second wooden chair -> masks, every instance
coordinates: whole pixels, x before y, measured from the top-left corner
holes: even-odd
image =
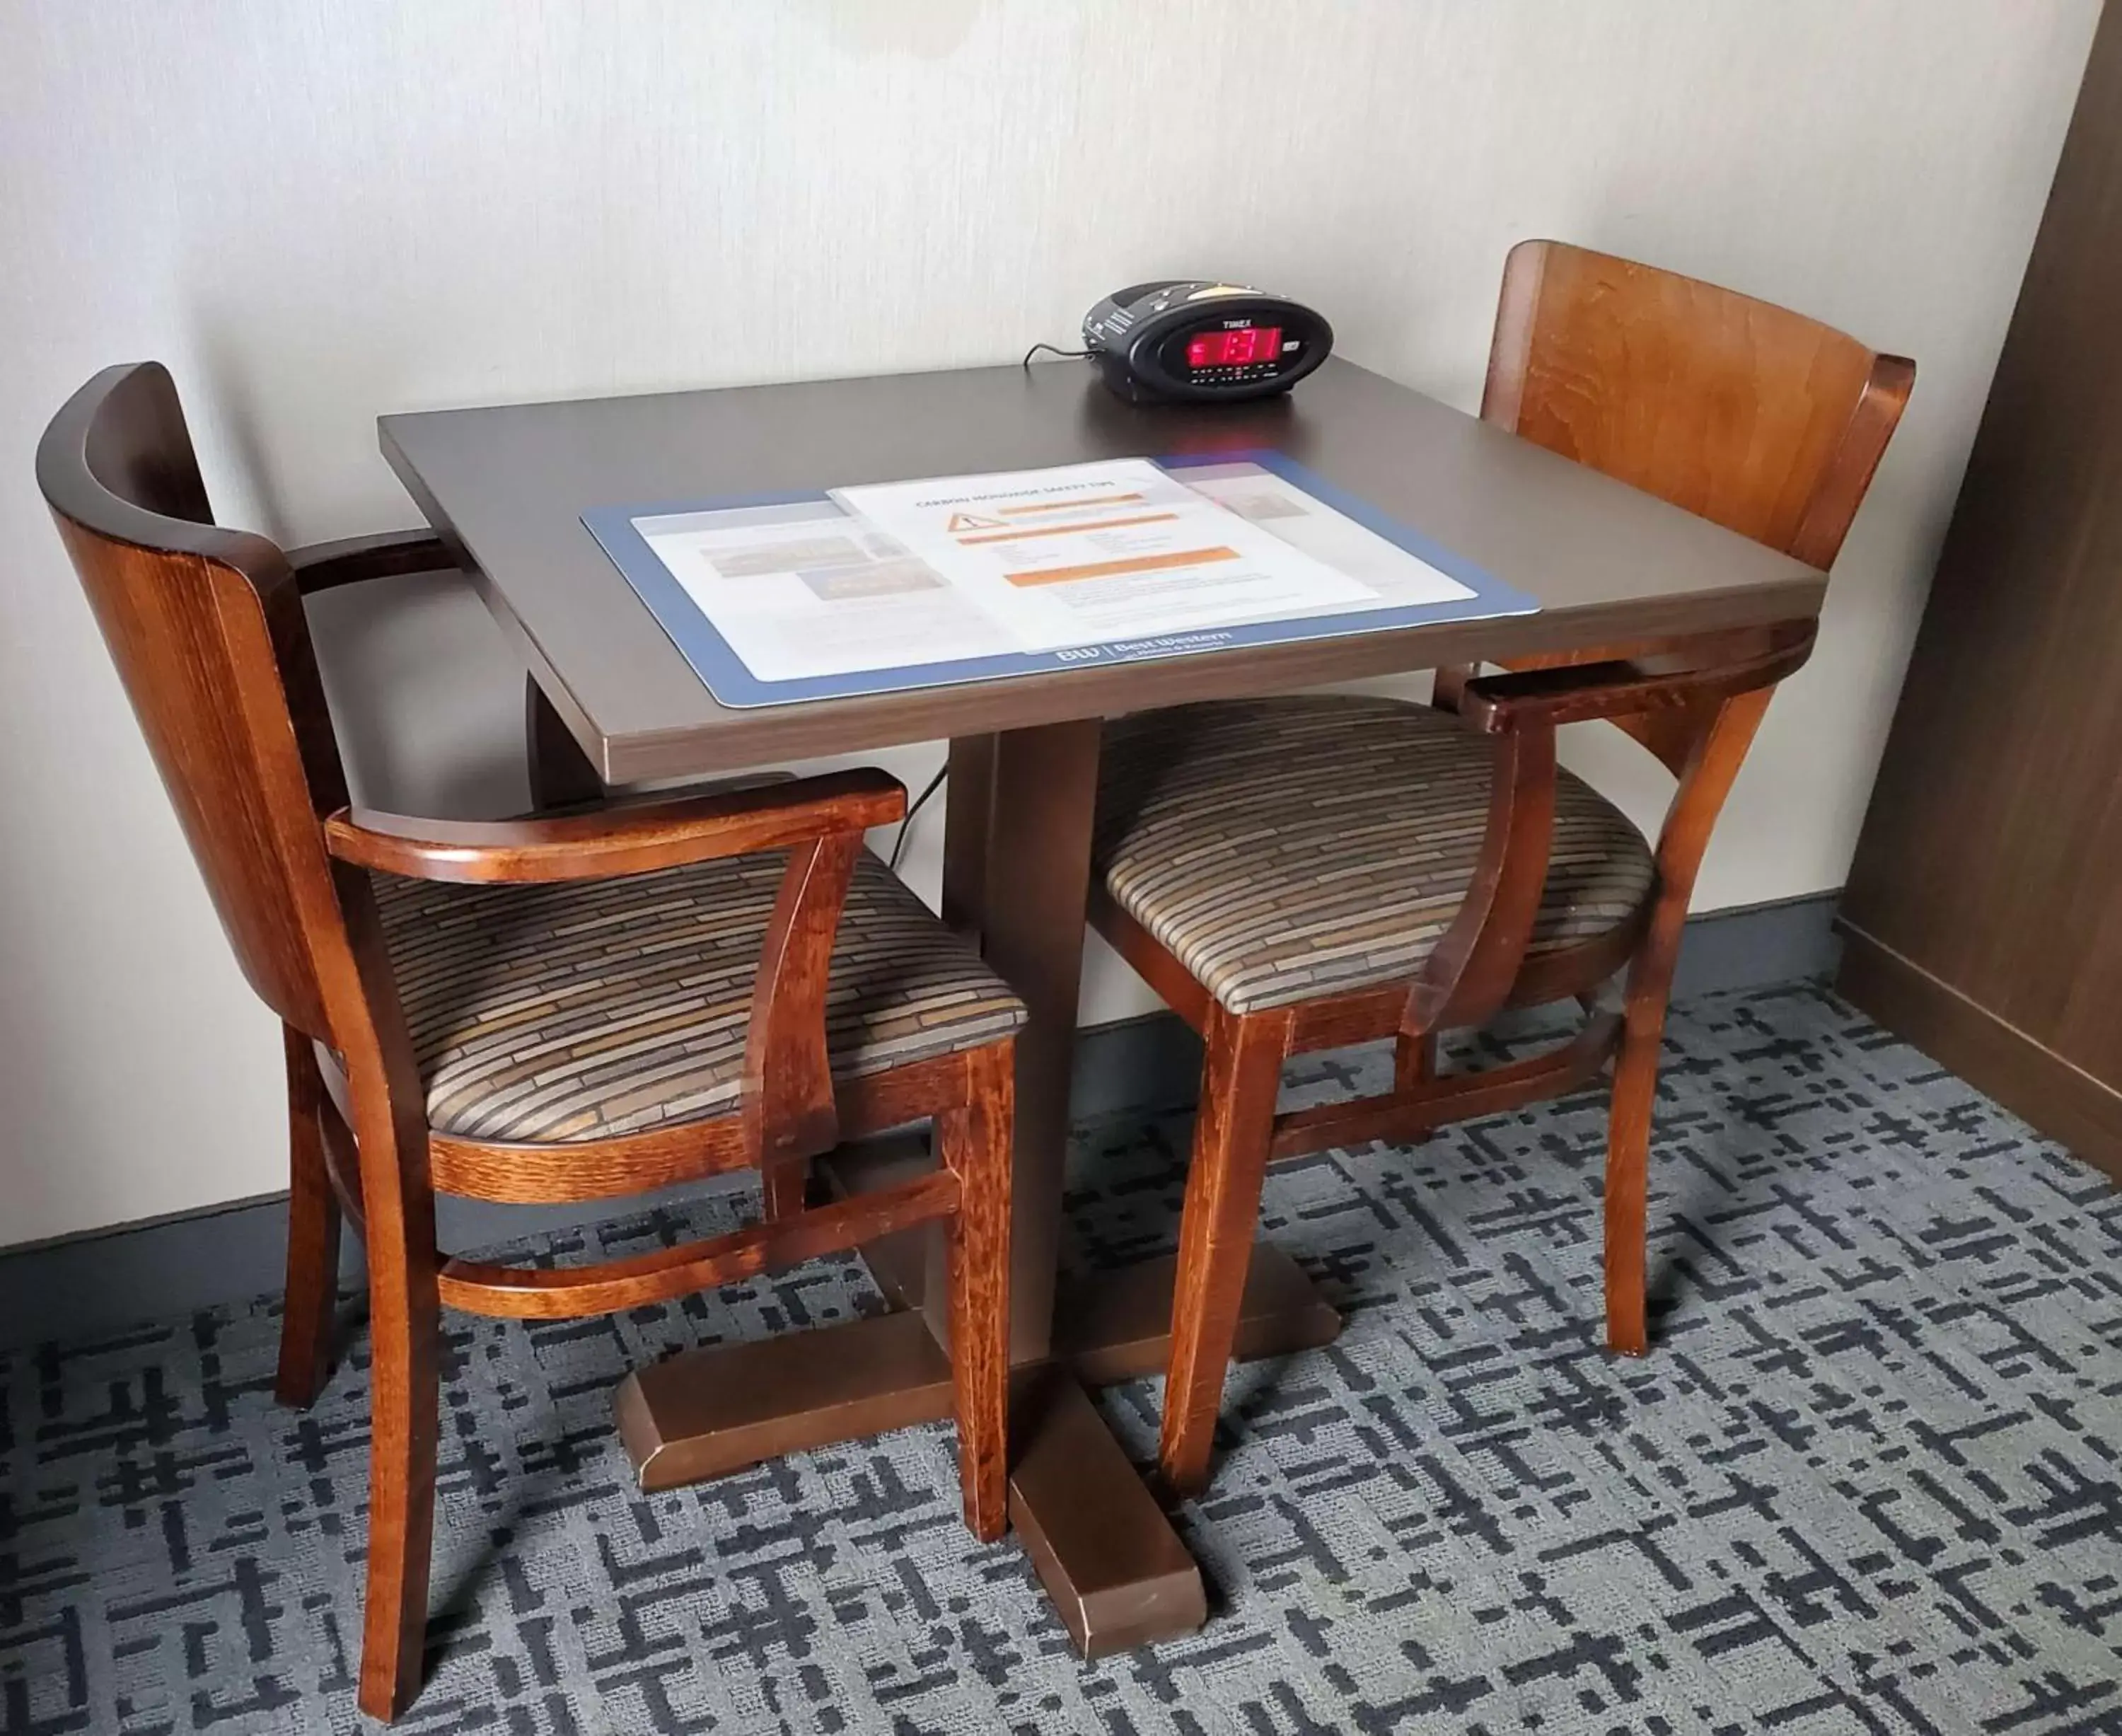
[[[242,970],[283,1023],[292,1139],[290,1242],[278,1396],[306,1406],[326,1379],[342,1217],[366,1235],[370,1304],[372,1450],[361,1708],[387,1720],[405,1707],[420,1683],[437,1470],[440,1308],[538,1320],[608,1313],[722,1284],[935,1219],[947,1224],[950,1332],[965,1518],[984,1540],[1003,1532],[1013,1042],[1023,1005],[863,847],[864,829],[904,817],[904,790],[885,773],[854,770],[750,789],[502,824],[449,823],[352,809],[313,657],[302,597],[322,588],[448,564],[432,536],[393,536],[286,552],[259,537],[214,526],[171,378],[148,363],[96,375],[56,415],[38,449],[37,472]],[[508,1266],[447,1256],[436,1246],[435,1194],[511,1203],[589,1201],[741,1168],[762,1174],[764,1223],[584,1268]],[[840,1137],[932,1117],[940,1163],[932,1172],[830,1205],[806,1209],[807,1167]]]
[[[1614,1066],[1605,1200],[1607,1332],[1615,1350],[1644,1351],[1647,1149],[1666,1006],[1690,898],[1710,831],[1777,681],[1806,660],[1812,624],[1549,658],[1502,675],[1442,671],[1434,706],[1338,695],[1196,705],[1124,718],[1106,730],[1095,847],[1091,921],[1207,1043],[1182,1225],[1160,1453],[1165,1481],[1180,1494],[1202,1487],[1269,1163],[1329,1147],[1416,1139],[1443,1124],[1556,1096]],[[1906,400],[1914,368],[1797,314],[1672,274],[1549,242],[1526,242],[1509,256],[1483,409],[1484,419],[1824,569],[1833,562]],[[1608,800],[1556,764],[1556,728],[1589,718],[1616,723],[1675,774],[1678,788],[1654,846]],[[1437,1037],[1514,1005],[1582,999],[1588,1021],[1559,1048],[1470,1075],[1437,1076]],[[1277,1115],[1280,1068],[1288,1055],[1390,1038],[1396,1044],[1395,1088],[1384,1095]],[[1623,1008],[1596,1010],[1594,991],[1625,970]]]

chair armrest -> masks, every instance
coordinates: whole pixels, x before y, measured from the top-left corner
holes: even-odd
[[[413,817],[358,809],[341,809],[324,821],[327,847],[333,857],[356,866],[414,879],[468,883],[528,883],[619,877],[706,860],[783,848],[835,835],[855,834],[904,817],[907,794],[900,781],[880,770],[857,769],[742,790],[521,821],[458,821]]]
[[[323,542],[287,551],[286,557],[296,576],[299,592],[305,597],[340,586],[377,578],[457,568],[457,564],[435,532],[423,530],[391,531]]]
[[[1651,671],[1629,660],[1604,661],[1481,676],[1465,682],[1456,705],[1456,714],[1476,732],[1495,734],[1593,719],[1622,718],[1680,708],[1709,700],[1721,700],[1774,684],[1805,662],[1816,638],[1816,624],[1808,621],[1774,629],[1763,648],[1748,654],[1692,667]]]

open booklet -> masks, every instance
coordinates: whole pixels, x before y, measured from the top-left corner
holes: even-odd
[[[826,493],[660,510],[617,507],[584,514],[584,520],[722,704],[739,706],[871,693],[1465,618],[1531,612],[1531,601],[1271,452],[1206,459],[1124,459],[1037,470],[842,487]]]

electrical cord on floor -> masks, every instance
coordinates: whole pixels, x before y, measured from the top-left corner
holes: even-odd
[[[1081,359],[1088,358],[1091,353],[1087,349],[1068,349],[1043,342],[1034,344],[1026,353],[1020,365],[1028,370],[1035,356],[1042,351],[1063,359]]]
[[[897,833],[888,861],[888,866],[895,872],[899,867],[908,840],[913,822],[923,807],[944,782],[947,775],[947,763],[940,767],[910,805]]]

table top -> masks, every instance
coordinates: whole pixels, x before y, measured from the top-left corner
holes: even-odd
[[[1337,358],[1287,396],[1232,406],[1130,406],[1111,395],[1087,365],[1054,363],[390,415],[379,419],[381,450],[431,522],[465,564],[544,690],[608,783],[705,774],[768,762],[993,731],[1479,660],[1788,620],[1817,614],[1826,582],[1821,573]],[[1405,629],[895,694],[742,709],[719,706],[581,522],[585,509],[1143,456],[1275,448],[1538,600],[1540,614]]]

